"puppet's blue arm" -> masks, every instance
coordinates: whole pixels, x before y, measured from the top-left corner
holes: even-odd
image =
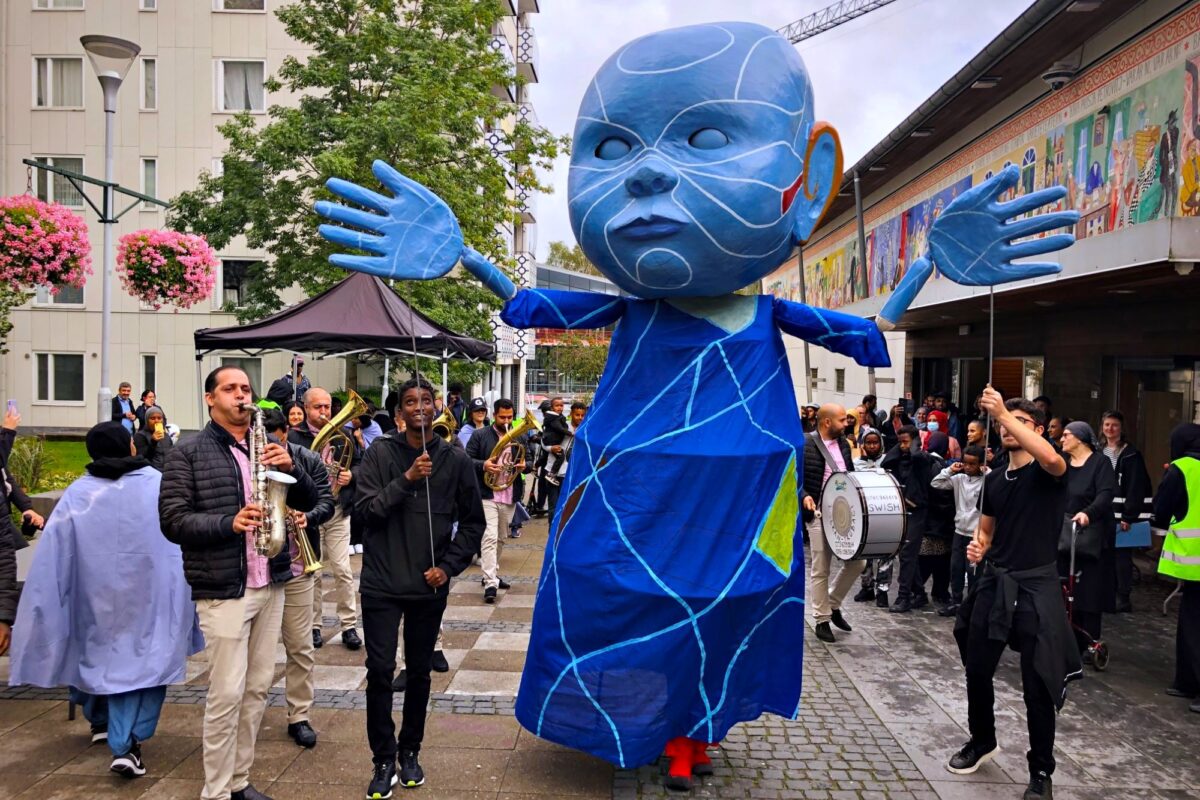
[[[861,366],[880,367],[890,366],[890,358],[884,337],[875,324],[858,316],[814,307],[782,299],[776,298],[773,302],[774,321],[782,331],[837,353],[851,357]]]
[[[932,273],[933,267],[927,258],[922,257],[916,260],[903,277],[875,319],[877,327],[882,331],[888,331],[893,329],[901,316],[906,312]]]
[[[515,328],[548,328],[573,330],[596,329],[613,324],[622,317],[626,309],[626,299],[622,297],[585,291],[567,291],[543,289],[519,289],[501,310],[501,319],[507,324]]]
[[[469,247],[464,247],[461,256],[461,264],[487,288],[504,300],[511,300],[517,293],[516,287],[508,277],[485,257],[477,251]]]

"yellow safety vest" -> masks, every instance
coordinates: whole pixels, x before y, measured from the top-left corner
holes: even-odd
[[[1159,573],[1183,580],[1200,582],[1200,459],[1185,457],[1172,462],[1184,475],[1188,499],[1188,509],[1184,519],[1172,521],[1165,540],[1158,567]]]

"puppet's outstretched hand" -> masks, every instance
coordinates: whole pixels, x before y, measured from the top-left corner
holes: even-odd
[[[992,178],[965,192],[949,204],[933,224],[929,233],[929,256],[938,270],[955,282],[966,285],[987,286],[1057,273],[1062,266],[1051,262],[1013,264],[1013,260],[1046,254],[1064,249],[1075,241],[1073,234],[1065,233],[1013,243],[1017,240],[1075,224],[1080,216],[1075,210],[1041,214],[1020,220],[1011,219],[1059,200],[1066,195],[1066,188],[1056,186],[1037,191],[1007,202],[999,202],[998,198],[1017,184],[1021,174],[1017,166],[1010,166]]]

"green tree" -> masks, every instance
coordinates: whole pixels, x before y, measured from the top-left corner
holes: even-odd
[[[603,372],[608,357],[609,347],[607,340],[598,340],[594,334],[590,336],[577,332],[564,331],[557,345],[546,345],[553,349],[553,364],[562,375],[573,381],[595,385]]]
[[[11,315],[12,310],[20,306],[28,300],[32,293],[25,290],[17,290],[6,284],[0,284],[0,354],[8,354],[7,343],[8,337],[12,330],[13,326]]]
[[[576,272],[602,277],[602,273],[590,262],[578,244],[570,245],[560,241],[552,241],[549,246],[546,263],[553,266]]]
[[[508,268],[500,227],[512,223],[516,212],[508,181],[542,192],[533,168],[547,168],[568,141],[527,123],[502,124],[513,112],[512,104],[494,94],[494,87],[516,82],[505,56],[490,47],[491,31],[501,16],[501,4],[471,0],[424,0],[418,3],[398,3],[393,0],[298,0],[276,11],[289,37],[312,50],[304,59],[288,56],[267,83],[268,90],[299,98],[294,106],[271,106],[265,121],[243,112],[218,128],[228,144],[221,174],[202,173],[197,187],[174,198],[171,226],[203,233],[220,249],[238,236],[271,255],[248,275],[246,302],[238,318],[252,320],[281,307],[280,291],[296,284],[310,295],[324,290],[347,274],[326,261],[335,248],[316,233],[321,219],[311,210],[316,199],[336,199],[323,185],[331,175],[372,187],[379,186],[369,167],[380,158],[442,197],[458,217],[466,242]],[[478,282],[458,270],[440,281],[396,285],[400,294],[433,319],[461,334],[490,340],[489,316],[499,301]],[[483,139],[485,129],[501,136],[509,163],[495,157]],[[458,378],[474,379],[483,367],[454,369]]]

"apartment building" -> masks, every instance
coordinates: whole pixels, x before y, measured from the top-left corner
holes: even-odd
[[[13,312],[7,355],[0,356],[4,397],[18,400],[26,429],[84,429],[95,423],[95,403],[100,381],[102,226],[69,180],[25,167],[21,160],[31,158],[93,176],[104,174],[104,123],[101,91],[78,39],[85,34],[108,34],[137,42],[142,50],[120,89],[115,134],[115,180],[123,186],[166,200],[194,186],[201,171],[219,169],[225,144],[217,128],[239,110],[258,115],[289,98],[265,92],[263,83],[289,55],[303,58],[305,49],[289,38],[273,12],[287,0],[8,0],[0,6],[0,194],[28,192],[75,208],[88,222],[93,248],[93,274],[82,289],[39,290],[29,303]],[[153,310],[124,293],[114,277],[111,331],[111,389],[128,380],[136,391],[153,387],[172,422],[191,430],[203,422],[197,376],[225,362],[243,366],[261,391],[286,370],[290,354],[215,353],[204,357],[198,367],[192,340],[194,329],[237,324],[231,309],[242,303],[248,270],[266,255],[236,241],[220,253],[221,267],[212,301],[184,311]],[[515,74],[536,82],[536,45],[528,16],[539,11],[536,1],[503,2],[508,15],[494,33],[493,45],[510,55]],[[494,381],[519,374],[525,346],[523,337],[498,330],[502,356]],[[115,235],[165,225],[165,211],[145,204],[122,216]],[[310,362],[307,370],[315,383],[338,389],[348,381],[345,361]],[[530,225],[514,225],[509,232],[513,254],[532,269],[533,240]],[[526,86],[512,85],[495,89],[513,102],[514,114],[533,114]],[[532,198],[525,197],[522,220],[533,223]],[[351,370],[351,379],[367,380],[379,370]],[[297,290],[287,300],[303,299]]]

